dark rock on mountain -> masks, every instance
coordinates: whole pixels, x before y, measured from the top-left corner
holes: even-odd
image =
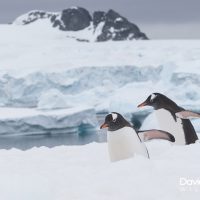
[[[98,27],[97,26],[100,22],[104,22],[105,20],[106,13],[102,11],[97,11],[93,13],[93,21],[94,27]]]
[[[61,17],[62,25],[60,27],[61,30],[70,31],[76,31],[81,30],[89,26],[92,20],[92,18],[87,10],[83,8],[70,8],[62,11]]]
[[[103,18],[105,19],[103,19],[105,23],[103,27],[102,32],[97,38],[98,41],[116,40],[122,40],[143,39],[147,39],[146,35],[144,33],[140,32],[139,28],[134,24],[130,22],[125,18],[120,15],[116,12],[112,10],[109,10],[105,15]]]
[[[86,9],[79,7],[73,7],[64,10],[60,13],[51,13],[43,11],[32,11],[27,14],[23,16],[18,18],[16,21],[17,24],[22,24],[24,25],[29,24],[39,19],[43,19],[48,18],[51,22],[53,27],[56,27],[63,31],[79,31],[88,28],[88,31],[92,31],[92,34],[95,34],[96,41],[106,41],[110,40],[117,41],[123,40],[144,39],[148,39],[146,35],[140,31],[140,29],[134,24],[130,22],[124,17],[119,14],[113,10],[109,10],[108,12],[98,11],[94,12],[92,16],[90,14]],[[86,39],[83,38],[75,38],[81,41]]]

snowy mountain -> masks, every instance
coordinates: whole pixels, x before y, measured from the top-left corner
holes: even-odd
[[[40,11],[36,10],[35,11],[31,11],[17,18],[13,23],[19,25],[29,25],[37,21],[46,19],[50,22],[50,26],[66,32],[68,36],[67,32],[77,32],[84,31],[89,32],[87,33],[93,37],[89,38],[84,38],[84,36],[78,37],[76,33],[73,37],[73,34],[69,36],[74,38],[79,41],[106,41],[110,40],[117,41],[123,40],[144,39],[148,39],[146,35],[140,31],[140,29],[134,24],[130,22],[124,17],[119,14],[113,10],[109,10],[108,12],[98,11],[91,14],[85,9],[80,7],[72,7],[62,11],[61,13],[53,13],[44,11]]]

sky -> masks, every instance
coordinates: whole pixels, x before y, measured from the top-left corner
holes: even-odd
[[[0,0],[0,23],[7,23],[11,22],[18,16],[31,10],[40,9],[50,11],[60,11],[71,6],[80,6],[85,8],[92,12],[96,10],[101,10],[106,11],[111,8],[118,12],[125,17],[130,21],[138,25],[142,32],[145,32],[150,39],[200,39],[200,0],[5,0]]]

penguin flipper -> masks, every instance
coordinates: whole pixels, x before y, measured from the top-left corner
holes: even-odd
[[[175,142],[175,139],[173,135],[165,131],[154,129],[150,130],[148,130],[140,131],[138,133],[138,135],[142,142],[143,142],[154,139],[160,139],[167,140],[173,142]]]
[[[185,110],[183,111],[177,112],[176,115],[178,118],[185,119],[200,118],[200,113],[193,112],[191,111]]]

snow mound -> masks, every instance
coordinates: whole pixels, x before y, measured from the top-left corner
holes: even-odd
[[[0,194],[2,199],[11,200],[15,199],[26,200],[45,200],[43,199],[53,200],[57,199],[62,200],[70,199],[85,200],[103,199],[108,200],[156,199],[164,197],[166,199],[175,200],[179,199],[186,200],[190,199],[195,200],[199,198],[200,187],[199,184],[184,185],[185,180],[198,180],[200,164],[199,160],[200,154],[200,145],[196,144],[185,146],[174,146],[167,142],[155,141],[148,142],[148,148],[152,159],[147,159],[139,156],[126,160],[110,164],[107,149],[107,144],[99,144],[93,143],[85,146],[61,147],[57,147],[52,149],[44,148],[36,148],[26,151],[21,151],[14,149],[8,151],[4,150],[0,150],[1,163],[0,178]],[[12,187],[12,192],[9,191]]]

